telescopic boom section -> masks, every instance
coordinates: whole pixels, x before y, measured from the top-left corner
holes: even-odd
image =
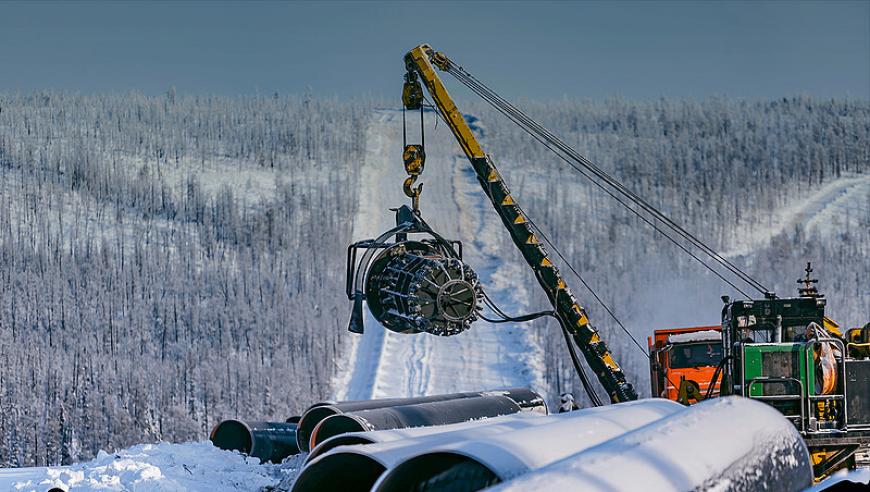
[[[405,59],[409,80],[414,81],[418,75],[431,96],[436,107],[443,117],[470,161],[481,185],[510,234],[511,238],[532,270],[556,312],[560,323],[569,332],[590,366],[614,403],[637,399],[637,393],[611,355],[608,348],[595,329],[589,322],[585,311],[578,303],[534,231],[526,216],[514,199],[490,158],[483,151],[475,136],[446,90],[435,69],[447,70],[451,62],[446,56],[427,45],[420,45],[406,54]]]

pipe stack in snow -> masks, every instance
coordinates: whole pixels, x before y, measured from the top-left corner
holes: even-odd
[[[322,437],[315,442],[350,431],[363,431],[439,425],[523,412],[535,412],[546,414],[546,406],[541,396],[525,387],[512,389],[449,394],[414,398],[397,398],[374,400],[339,402],[321,402],[309,407],[301,417],[292,417],[285,422],[247,422],[233,419],[222,421],[213,429],[210,438],[214,445],[222,449],[239,451],[262,461],[280,462],[288,456],[310,450],[316,436]],[[335,417],[319,434],[320,424],[329,418]]]
[[[315,446],[332,437],[347,433],[443,425],[518,413],[523,410],[513,399],[499,395],[490,395],[477,397],[366,410],[357,412],[331,416],[323,420],[315,429],[311,437],[311,447]]]
[[[646,400],[546,417],[518,414],[453,425],[392,431],[353,433],[332,438],[315,448],[294,486],[293,492],[303,492],[322,489],[357,491],[370,490],[385,471],[390,479],[381,481],[385,490],[408,490],[415,484],[424,483],[449,470],[462,470],[463,481],[450,485],[457,490],[477,490],[551,462],[648,423],[683,410],[681,405],[665,400]],[[366,445],[347,444],[373,443]]]
[[[427,450],[435,444],[475,438],[492,433],[508,432],[545,422],[546,418],[542,414],[528,413],[519,413],[510,415],[454,424],[406,429],[351,433],[334,437],[313,448],[305,466],[294,483],[293,492],[304,492],[322,490],[343,490],[349,492],[370,490],[382,473],[409,455]]]
[[[640,490],[690,490],[755,491],[760,490],[799,491],[811,486],[813,481],[812,466],[806,445],[795,427],[776,410],[765,404],[738,397],[726,397],[706,401],[690,408],[672,418],[663,419],[495,487],[492,491],[507,492],[537,490],[631,491]]]
[[[374,491],[434,490],[447,487],[453,492],[484,490],[504,491],[555,490],[702,490],[712,488],[731,491],[777,490],[800,491],[812,484],[811,460],[804,441],[791,423],[770,406],[735,396],[707,401],[688,409],[668,400],[650,399],[550,416],[517,414],[446,426],[343,434],[318,445],[297,479],[292,492],[319,490]]]
[[[458,438],[477,435],[483,428],[498,425],[504,428],[521,428],[538,423],[540,417],[544,417],[543,413],[521,412],[520,413],[447,425],[395,429],[365,432],[354,432],[329,438],[312,449],[306,459],[307,463],[339,446],[348,446],[362,444],[372,444],[402,441],[398,446],[403,446],[420,438],[434,434],[438,434],[441,439],[446,439],[456,431],[463,431],[463,433],[455,433]]]
[[[333,403],[325,402],[316,404],[308,408],[302,415],[297,432],[297,446],[303,451],[309,451],[314,447],[312,439],[319,424],[330,416],[344,414],[351,414],[380,409],[404,407],[442,402],[462,400],[472,398],[489,398],[494,401],[501,399],[504,412],[496,415],[526,411],[547,412],[543,397],[525,387],[504,390],[459,393],[410,398],[395,398]],[[389,425],[387,420],[378,420],[374,412],[369,414],[371,427],[363,428],[354,427],[354,430],[362,430],[387,429],[407,427],[410,419],[407,415],[412,411],[382,412],[382,414],[406,414],[406,417],[394,417],[395,425]],[[492,412],[475,416],[470,412],[465,412],[467,418],[447,420],[434,418],[415,420],[413,425],[433,425],[458,422],[493,415]],[[516,408],[511,411],[506,410],[512,405],[503,398],[511,400]],[[451,408],[461,408],[463,404],[457,404]],[[372,422],[378,422],[376,428]],[[320,442],[326,439],[321,436]]]
[[[672,418],[685,412],[685,407],[673,401],[662,399],[649,399],[549,416],[543,424],[517,430],[435,445],[415,455],[410,453],[404,461],[387,472],[378,483],[376,490],[386,492],[413,490],[428,484],[450,482],[452,492],[475,491],[510,479],[577,453],[664,418]]]
[[[216,447],[227,450],[235,450],[253,457],[257,457],[263,462],[280,463],[284,458],[299,453],[299,449],[296,443],[296,423],[286,422],[245,422],[238,420],[231,419],[220,422],[212,431],[210,439]]]

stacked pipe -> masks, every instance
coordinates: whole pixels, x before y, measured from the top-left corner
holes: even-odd
[[[263,462],[279,463],[287,457],[299,453],[299,449],[296,443],[296,435],[297,425],[294,417],[285,422],[248,422],[232,419],[221,421],[212,431],[210,439],[215,446],[222,449],[238,451],[249,456],[258,458]]]
[[[525,411],[546,413],[546,406],[541,396],[525,387],[502,390],[458,393],[410,398],[396,398],[334,403],[318,403],[308,408],[301,417],[297,431],[297,444],[300,450],[309,451],[317,444],[340,432],[381,430],[456,423],[479,418],[510,414]],[[345,416],[326,423],[327,418],[339,415]]]
[[[462,469],[462,480],[450,484],[452,490],[477,490],[541,466],[648,423],[683,410],[682,405],[666,400],[647,400],[547,417],[518,414],[465,423],[419,429],[409,429],[400,434],[395,431],[381,431],[346,434],[329,439],[314,449],[294,485],[293,492],[324,490],[364,491],[372,489],[385,472],[390,479],[379,482],[385,490],[412,490],[414,485],[433,482],[446,470]]]
[[[365,431],[441,425],[522,412],[536,412],[546,414],[546,407],[541,396],[525,388],[450,394],[411,398],[399,398],[338,402],[321,402],[309,407],[301,417],[293,417],[284,422],[247,422],[233,419],[221,421],[213,430],[210,437],[214,445],[222,449],[238,451],[261,460],[277,463],[301,451],[308,451],[316,444],[330,437],[353,431]]]
[[[742,398],[728,397],[708,401],[687,409],[671,401],[651,399],[551,416],[517,414],[472,422],[418,429],[350,433],[334,437],[316,446],[292,488],[293,492],[317,490],[375,491],[426,490],[472,491],[485,489],[497,491],[560,490],[699,490],[711,489],[736,491],[765,490],[798,491],[812,485],[812,466],[805,443],[792,424],[767,405]]]
[[[674,417],[660,420],[595,447],[573,455],[493,488],[494,492],[528,491],[543,488],[550,490],[618,491],[647,490],[697,490],[752,491],[763,490],[794,491],[803,490],[813,484],[811,460],[805,443],[793,425],[771,406],[736,396],[710,400],[694,406]],[[392,490],[385,487],[376,490]]]
[[[547,418],[543,424],[513,431],[438,445],[408,457],[383,476],[376,489],[380,491],[398,491],[438,483],[451,482],[452,491],[476,491],[534,470],[607,441],[661,419],[678,415],[685,411],[685,407],[673,401],[662,399],[649,399],[561,414]]]

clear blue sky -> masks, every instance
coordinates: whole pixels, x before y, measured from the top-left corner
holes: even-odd
[[[843,2],[573,2],[429,2],[323,2],[319,3],[147,2],[0,2],[0,92],[55,88],[87,93],[138,90],[154,95],[174,85],[180,93],[216,94],[297,93],[310,89],[314,94],[396,96],[401,83],[403,52],[424,41],[445,52],[505,96],[536,98],[621,96],[631,99],[683,96],[773,97],[803,93],[822,97],[849,96],[870,99],[870,0]]]

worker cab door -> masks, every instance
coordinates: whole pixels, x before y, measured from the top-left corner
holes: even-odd
[[[699,401],[707,393],[713,376],[722,358],[722,340],[719,326],[700,326],[696,327],[656,330],[653,337],[649,338],[650,357],[651,391],[653,397],[659,397],[680,401],[680,393],[681,385],[692,397],[686,401],[692,403]],[[714,383],[712,395],[718,395],[719,385]]]

